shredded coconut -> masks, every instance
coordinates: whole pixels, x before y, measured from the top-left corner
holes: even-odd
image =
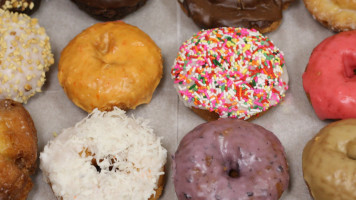
[[[65,130],[57,137],[46,145],[40,156],[41,161],[40,166],[45,176],[48,183],[50,183],[55,194],[58,198],[79,200],[98,199],[102,200],[109,199],[122,199],[147,200],[150,196],[155,194],[158,182],[160,176],[164,174],[163,169],[166,161],[167,151],[161,145],[161,139],[156,136],[145,120],[132,118],[127,117],[124,111],[117,108],[110,112],[101,112],[96,109],[87,117],[73,127]]]

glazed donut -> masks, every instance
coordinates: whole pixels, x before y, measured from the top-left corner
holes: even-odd
[[[97,19],[105,21],[122,19],[123,18],[127,15],[135,11],[141,7],[145,4],[147,0],[72,0],[79,8],[86,12],[90,15]]]
[[[30,177],[35,171],[36,167],[37,153],[37,135],[35,127],[30,115],[20,103],[10,100],[1,100],[0,103],[0,200],[25,200],[32,187],[33,184]]]
[[[58,69],[58,78],[61,85],[68,96],[76,105],[89,113],[95,108],[99,108],[99,110],[111,110],[115,105],[125,110],[130,109],[135,109],[138,105],[150,102],[153,93],[161,79],[163,68],[161,54],[160,50],[148,35],[136,27],[132,26],[121,21],[98,23],[88,28],[74,38],[65,48],[61,54]]]
[[[356,114],[355,110],[356,104],[356,92],[353,91],[356,87],[356,78],[355,74],[356,66],[356,31],[351,31],[349,32],[344,32],[330,37],[321,42],[313,51],[310,57],[309,62],[303,76],[303,83],[304,89],[317,115],[321,120],[328,119],[335,119],[356,118]]]
[[[225,28],[210,29],[201,31],[188,40],[181,46],[177,57],[171,71],[171,75],[174,80],[174,85],[185,105],[190,108],[200,116],[209,121],[219,118],[229,118],[248,119],[253,116],[258,116],[269,108],[278,104],[285,95],[285,93],[288,88],[288,76],[285,65],[283,54],[269,39],[255,30],[240,28],[225,27]]]
[[[311,140],[306,145],[303,152],[303,160],[302,164],[303,168],[304,179],[308,186],[311,194],[315,200],[324,200],[328,199],[337,200],[347,200],[356,199],[356,175],[355,171],[356,167],[356,119],[348,119],[332,123],[325,127]]]
[[[116,108],[110,112],[101,112],[96,109],[87,117],[73,127],[65,130],[58,136],[47,144],[40,156],[40,166],[46,178],[46,180],[51,186],[56,197],[66,200],[73,199],[79,200],[116,199],[131,199],[154,200],[159,198],[163,188],[164,167],[166,160],[167,151],[161,146],[160,139],[154,134],[152,129],[147,124],[147,120],[128,118],[122,110]]]
[[[0,0],[0,8],[4,10],[8,10],[14,12],[24,13],[28,15],[30,15],[34,13],[39,7],[41,2],[41,0]]]
[[[304,0],[304,3],[308,11],[312,14],[313,18],[319,22],[326,27],[334,31],[339,31],[337,32],[343,31],[356,30],[356,0]]]
[[[0,67],[0,98],[12,99],[19,102],[24,103],[37,92],[40,92],[45,80],[45,73],[54,62],[53,55],[51,51],[51,47],[49,42],[49,38],[46,33],[44,28],[39,25],[37,19],[31,18],[23,14],[13,13],[6,11],[0,9]]]
[[[186,135],[181,141],[173,159],[173,175],[175,190],[179,200],[192,199],[196,200],[215,199],[234,199],[245,200],[249,199],[262,200],[277,200],[287,188],[289,183],[289,172],[283,147],[278,139],[274,134],[260,126],[244,121],[233,119],[221,119],[216,121],[203,124],[197,127]]]
[[[223,27],[241,27],[255,29],[263,33],[271,32],[279,27],[282,17],[282,10],[287,8],[293,0],[267,0],[263,1],[257,0],[242,0],[238,1],[226,0],[178,0],[184,12],[201,28],[205,29]]]

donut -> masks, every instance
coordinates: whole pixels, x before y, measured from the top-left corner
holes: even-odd
[[[162,192],[163,186],[164,167],[166,160],[167,152],[161,145],[160,138],[156,136],[148,125],[147,121],[140,119],[128,118],[124,111],[115,107],[113,111],[109,112],[102,112],[96,109],[86,118],[76,124],[74,127],[63,130],[61,134],[47,144],[40,156],[40,167],[47,181],[51,186],[53,191],[57,198],[65,200],[74,199],[78,200],[115,199],[129,199],[156,200]]]
[[[84,11],[93,17],[100,20],[107,21],[122,19],[123,18],[129,14],[132,13],[137,10],[145,4],[147,0],[70,0],[73,2],[82,10]]]
[[[33,184],[30,177],[35,171],[36,167],[37,153],[37,133],[33,122],[30,115],[24,107],[19,103],[8,99],[0,100],[0,199],[5,200],[25,200],[32,187]]]
[[[356,118],[356,92],[353,91],[356,86],[356,78],[355,74],[356,68],[356,31],[350,31],[348,32],[343,32],[330,37],[321,42],[313,51],[310,57],[309,62],[303,75],[303,87],[317,115],[321,120],[328,119],[337,119]]]
[[[25,13],[25,14],[30,15],[34,13],[39,8],[41,1],[42,0],[0,0],[0,9],[7,10],[14,12]]]
[[[347,200],[356,199],[356,175],[355,171],[356,167],[356,119],[345,119],[330,124],[325,127],[312,139],[307,143],[303,151],[302,159],[303,177],[309,188],[310,194],[313,196],[314,200],[324,200],[328,199],[339,200]]]
[[[191,131],[183,137],[173,158],[173,179],[175,190],[179,200],[194,199],[194,200],[217,199],[236,199],[243,200],[247,199],[264,200],[277,200],[288,187],[289,181],[289,171],[283,147],[277,137],[271,132],[262,127],[245,121],[233,119],[219,119],[219,120],[202,124]]]
[[[238,1],[226,0],[178,0],[182,9],[200,28],[207,29],[223,27],[242,27],[251,29],[255,29],[263,33],[271,32],[278,28],[282,19],[282,10],[287,8],[293,0],[267,0],[263,1],[257,0],[242,0]]]
[[[175,87],[184,104],[206,120],[210,121],[220,118],[234,118],[246,120],[252,117],[258,116],[269,108],[278,104],[283,98],[288,87],[288,76],[285,65],[283,53],[276,47],[270,39],[262,35],[258,31],[242,28],[225,27],[200,31],[181,46],[177,57],[174,62],[171,72]]]
[[[74,38],[64,49],[61,54],[58,69],[58,78],[60,83],[68,97],[78,106],[89,113],[95,108],[99,108],[99,110],[111,110],[115,106],[125,110],[130,109],[135,109],[138,105],[149,103],[153,93],[161,79],[163,68],[161,54],[160,50],[151,38],[137,27],[127,24],[121,21],[98,23],[88,28]]]
[[[45,73],[54,62],[53,55],[51,51],[51,47],[49,42],[49,38],[46,33],[44,28],[39,25],[37,19],[28,17],[27,15],[9,12],[0,9],[0,81],[0,98],[5,99],[5,98],[14,100],[25,104],[36,92],[41,92],[41,88],[45,80]]]
[[[356,30],[356,4],[355,0],[304,0],[304,3],[307,9],[316,20],[324,26],[334,31],[338,32],[345,31]]]

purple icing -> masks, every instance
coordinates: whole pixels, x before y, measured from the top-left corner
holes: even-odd
[[[173,158],[173,174],[175,190],[179,200],[185,200],[187,199],[198,200],[275,200],[279,198],[284,190],[287,189],[289,182],[289,172],[283,147],[277,137],[271,132],[260,126],[244,121],[233,119],[222,119],[204,124],[197,127],[186,135],[182,140]]]

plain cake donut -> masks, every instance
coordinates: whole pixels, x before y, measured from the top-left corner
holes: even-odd
[[[203,124],[197,127],[190,132],[182,139],[174,156],[173,161],[173,179],[175,190],[179,200],[184,200],[188,199],[197,200],[204,200],[208,199],[221,200],[233,199],[246,200],[252,199],[257,200],[277,200],[287,188],[289,183],[289,172],[283,147],[278,139],[274,134],[260,126],[244,121],[233,119],[219,119],[219,120]]]

